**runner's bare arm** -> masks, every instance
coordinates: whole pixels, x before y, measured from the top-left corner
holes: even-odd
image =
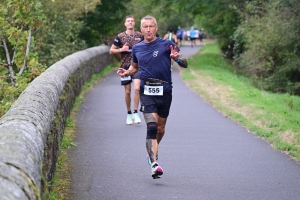
[[[124,76],[131,76],[137,72],[138,70],[138,63],[136,63],[132,62],[132,63],[128,70],[126,70],[123,68],[119,68],[117,72],[119,75],[123,77]]]
[[[127,71],[128,75],[128,76],[132,76],[134,74],[138,71],[138,63],[136,63],[132,62],[131,65]]]
[[[127,52],[129,49],[129,47],[127,43],[126,43],[122,46],[124,47],[119,48],[117,45],[116,47],[113,43],[110,49],[109,54],[117,54],[123,52]]]
[[[114,45],[113,43],[110,49],[109,54],[115,54],[120,53],[120,48],[119,47]]]

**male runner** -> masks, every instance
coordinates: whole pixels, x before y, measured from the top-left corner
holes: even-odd
[[[195,32],[194,27],[192,26],[189,32],[190,34],[191,47],[197,46],[196,45],[196,38],[197,40],[196,31]]]
[[[142,33],[134,31],[135,22],[133,16],[126,16],[125,23],[126,31],[122,32],[123,33],[118,34],[114,41],[109,52],[110,54],[114,54],[121,53],[121,68],[128,69],[131,63],[132,56],[131,53],[132,47],[143,40],[143,36]],[[130,125],[134,123],[141,123],[141,120],[138,114],[138,108],[140,97],[139,92],[140,82],[139,75],[138,73],[131,76],[121,78],[121,85],[123,85],[125,90],[125,100],[127,112],[126,124]],[[131,85],[132,79],[134,84],[134,111],[132,115],[131,108]]]
[[[179,26],[176,33],[177,37],[177,38],[179,41],[179,46],[182,46],[183,32],[183,31],[180,26]]]
[[[137,72],[140,74],[141,81],[140,96],[144,118],[147,124],[146,148],[151,166],[151,171],[153,179],[160,178],[163,173],[163,170],[157,162],[158,158],[157,159],[158,146],[164,135],[167,118],[168,117],[172,100],[172,82],[170,66],[171,59],[175,60],[180,67],[187,68],[188,65],[186,59],[179,57],[179,49],[174,42],[155,37],[158,29],[157,23],[155,18],[151,16],[145,16],[141,21],[141,31],[144,37],[144,41],[135,45],[132,50],[132,63],[128,70],[123,68],[119,68],[118,72],[121,77],[131,76]]]

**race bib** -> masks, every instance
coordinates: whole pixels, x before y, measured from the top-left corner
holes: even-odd
[[[162,96],[163,94],[163,82],[161,80],[157,79],[145,79],[144,92],[145,95]]]
[[[162,96],[163,94],[163,86],[154,86],[144,85],[144,94],[147,95],[158,96]]]
[[[126,81],[131,80],[131,76],[124,76],[126,77],[121,77],[121,81]]]

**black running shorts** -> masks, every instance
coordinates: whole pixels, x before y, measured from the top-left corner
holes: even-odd
[[[140,111],[144,113],[157,113],[160,117],[165,118],[167,118],[169,114],[170,109],[172,100],[172,92],[166,92],[162,95],[164,96],[154,96],[142,94],[140,94],[141,109]]]
[[[131,76],[131,80],[127,80],[123,81],[121,79],[121,84],[122,86],[127,85],[131,83],[133,79],[140,79],[140,75],[139,72],[136,72],[135,74]],[[128,66],[124,68],[126,69],[127,70],[128,70],[130,66]]]

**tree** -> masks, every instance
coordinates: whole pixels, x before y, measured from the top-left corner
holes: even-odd
[[[10,78],[10,83],[15,84],[16,80],[15,74],[18,69],[19,71],[18,75],[21,76],[25,69],[26,65],[29,65],[26,67],[33,69],[38,66],[35,55],[30,53],[30,48],[32,45],[31,41],[32,37],[32,30],[33,30],[40,25],[41,20],[44,16],[40,9],[41,4],[34,1],[11,0],[4,4],[0,4],[1,8],[0,19],[2,23],[0,28],[1,34],[2,47],[4,48],[5,57],[6,57],[6,62],[1,64],[8,69]],[[16,69],[13,69],[15,65]],[[2,56],[2,60],[4,57]]]
[[[236,58],[236,62],[240,68],[252,78],[254,84],[261,88],[275,92],[286,92],[299,95],[300,93],[300,58],[299,39],[300,33],[299,20],[299,3],[293,0],[283,0],[285,1],[273,0],[268,2],[258,1],[248,2],[245,10],[243,23],[239,26],[238,31],[245,39],[245,51],[239,54]]]
[[[83,39],[88,45],[90,47],[96,46],[101,44],[106,41],[106,36],[113,34],[117,31],[119,31],[120,24],[123,24],[124,17],[126,13],[126,9],[125,4],[130,2],[132,0],[102,0],[96,7],[94,11],[90,11],[83,16],[78,19],[84,23],[84,25],[80,31],[79,37]]]
[[[127,6],[130,13],[134,15],[136,19],[140,23],[141,18],[147,15],[151,15],[155,17],[157,21],[159,29],[158,30],[159,35],[163,37],[167,33],[168,29],[177,30],[178,26],[180,26],[184,29],[189,29],[194,23],[194,18],[187,12],[181,8],[186,5],[186,3],[179,5],[175,0],[165,0],[167,1],[155,0],[144,1],[142,0],[132,0],[131,4]],[[133,6],[138,5],[140,6]],[[138,26],[139,28],[139,23]]]
[[[34,44],[34,39],[32,36],[32,32],[38,27],[45,16],[43,14],[40,3],[34,0],[9,0],[5,2],[0,2],[0,30],[1,46],[0,57],[1,61],[0,70],[0,100],[2,103],[0,109],[4,107],[4,110],[7,110],[13,102],[30,82],[42,72],[44,68],[38,61],[37,53],[29,51]],[[0,116],[3,114],[1,111]]]
[[[78,17],[83,15],[88,12],[94,10],[95,6],[100,0],[88,0],[88,4],[86,0],[75,0],[71,1],[59,0],[40,0],[44,13],[47,17],[43,20],[43,24],[35,30],[34,34],[36,39],[35,48],[34,46],[35,51],[39,52],[39,61],[49,67],[54,63],[60,60],[66,56],[71,54],[77,51],[87,48],[86,43],[79,36],[79,31],[82,27],[83,23],[78,20]]]
[[[243,8],[245,1],[239,0],[163,0],[152,0],[153,3],[160,5],[161,12],[167,15],[177,16],[173,18],[169,17],[174,21],[181,20],[180,13],[186,13],[193,22],[189,27],[193,25],[199,28],[204,28],[205,32],[217,39],[218,43],[220,47],[226,54],[229,58],[233,58],[233,50],[234,42],[231,37],[238,26],[240,22],[240,16],[234,8]],[[167,7],[174,7],[176,11],[174,12],[170,11],[170,9],[164,9]]]

